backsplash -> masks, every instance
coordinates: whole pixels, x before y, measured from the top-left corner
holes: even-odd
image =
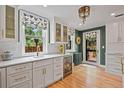
[[[19,48],[21,48],[19,43],[18,43],[15,41],[11,41],[7,40],[9,41],[2,40],[4,41],[0,41],[0,55],[2,54],[2,53],[6,51],[9,51],[14,55],[12,56],[17,57],[21,56],[21,49]],[[1,56],[0,56],[0,60],[1,60]]]
[[[48,53],[51,54],[59,54],[60,53],[59,48],[59,46],[63,43],[52,43],[48,45]]]

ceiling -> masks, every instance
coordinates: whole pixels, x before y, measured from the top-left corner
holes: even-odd
[[[62,20],[63,21],[70,25],[72,27],[76,28],[78,30],[90,29],[91,28],[101,26],[107,24],[109,22],[114,21],[119,19],[121,19],[119,20],[124,19],[124,16],[117,18],[114,17],[110,15],[110,14],[114,12],[114,13],[121,14],[119,13],[124,13],[124,5],[92,5],[90,6],[91,8],[90,16],[85,23],[86,24],[79,25],[81,22],[80,18],[79,20],[78,11],[79,7],[82,7],[78,5],[49,5],[46,7],[40,6],[41,10],[46,11],[56,16],[61,18]]]

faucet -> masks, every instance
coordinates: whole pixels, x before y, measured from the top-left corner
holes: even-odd
[[[40,45],[39,47],[37,44],[36,48],[37,56],[39,56]]]
[[[34,41],[36,45],[36,48],[37,56],[39,56],[39,48],[38,44],[39,40],[38,38],[34,38]]]

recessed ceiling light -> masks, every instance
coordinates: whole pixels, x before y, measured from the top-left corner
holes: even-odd
[[[114,13],[109,14],[112,16],[113,16],[117,15]]]
[[[83,23],[78,24],[81,26],[82,24]]]
[[[47,5],[43,5],[43,7],[47,7]]]

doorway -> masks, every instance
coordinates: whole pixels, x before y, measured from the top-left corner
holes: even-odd
[[[83,62],[86,63],[98,65],[100,65],[100,30],[95,30],[97,31],[84,32],[83,35],[83,44],[82,42],[83,46]]]

